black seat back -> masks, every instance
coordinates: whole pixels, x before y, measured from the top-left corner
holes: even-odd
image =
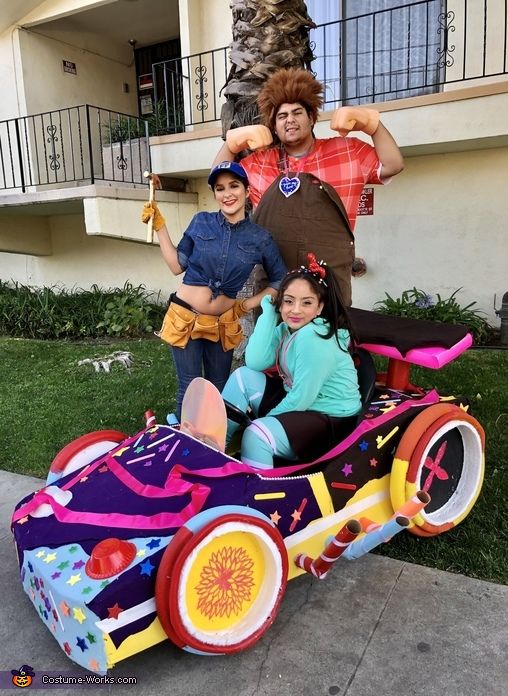
[[[351,350],[352,356],[357,372],[362,408],[359,417],[361,417],[368,406],[374,394],[376,379],[376,370],[373,358],[369,352],[362,348],[356,347]]]

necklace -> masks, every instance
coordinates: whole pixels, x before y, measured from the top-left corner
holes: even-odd
[[[305,164],[313,149],[313,145],[309,150],[301,155],[294,156],[295,159],[298,159],[298,165],[293,177],[289,177],[289,165],[288,156],[286,150],[283,151],[282,162],[285,174],[279,182],[279,189],[284,196],[288,198],[299,190],[301,182],[299,176]]]

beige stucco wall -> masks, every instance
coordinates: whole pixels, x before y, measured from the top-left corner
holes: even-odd
[[[500,326],[493,310],[493,297],[496,292],[499,308],[501,296],[508,290],[508,256],[506,244],[506,221],[508,217],[508,148],[497,149],[406,158],[406,169],[386,187],[375,187],[374,215],[360,217],[356,229],[356,254],[366,258],[369,270],[364,277],[353,280],[354,304],[368,308],[375,300],[384,298],[384,291],[396,297],[404,290],[415,286],[432,294],[439,292],[444,299],[459,287],[463,288],[456,298],[462,306],[476,300],[478,307],[485,311],[493,325]]]
[[[227,46],[231,40],[231,13],[229,0],[179,0],[181,43],[182,57]]]
[[[24,77],[22,73],[19,52],[18,30],[11,28],[0,34],[0,83],[1,89],[0,110],[0,121],[5,119],[14,118],[21,114],[26,112],[24,89]]]
[[[114,2],[117,0],[45,0],[44,2],[40,2],[39,6],[35,8],[24,16],[20,23],[25,24],[32,24],[34,25],[56,19],[70,16],[94,7]]]
[[[44,37],[34,30],[19,30],[19,36],[22,55],[22,66],[26,97],[26,106],[28,114],[35,114],[45,111],[88,103],[104,108],[131,114],[137,114],[135,86],[135,73],[129,48],[115,51],[111,45],[105,51],[103,38],[96,36],[93,41],[87,41],[80,37],[80,44],[89,48],[81,48],[73,44],[77,38],[64,31],[51,37],[47,28]],[[72,61],[76,66],[77,75],[64,72],[62,60]],[[131,87],[129,93],[123,93],[123,83],[128,83]]]
[[[126,241],[121,242],[105,237],[86,236],[83,216],[77,215],[49,217],[53,255],[46,257],[39,257],[0,253],[0,279],[5,280],[14,279],[26,284],[38,286],[59,285],[63,287],[88,289],[95,283],[102,287],[122,287],[127,280],[135,285],[144,284],[149,290],[157,292],[161,290],[165,299],[171,290],[176,288],[180,281],[173,276],[163,261],[158,247]]]

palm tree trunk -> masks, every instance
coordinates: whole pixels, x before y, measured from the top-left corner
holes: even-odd
[[[316,26],[308,14],[304,0],[231,0],[230,5],[233,16],[233,39],[230,45],[230,61],[232,65],[224,90],[226,101],[222,108],[221,115],[223,138],[230,128],[257,123],[259,119],[256,97],[267,77],[280,68],[302,68],[310,70],[311,62],[314,58],[309,39],[309,30]]]

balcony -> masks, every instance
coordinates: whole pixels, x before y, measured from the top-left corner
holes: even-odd
[[[149,138],[151,127],[149,122],[136,117],[107,110],[87,104],[8,120],[0,122],[0,189],[14,189],[23,192],[68,186],[70,183],[85,185],[101,181],[119,184],[146,184],[142,173],[150,167]]]
[[[508,0],[448,0],[424,0],[415,3],[318,25],[310,35],[315,58],[313,69],[325,87],[324,109],[329,111],[342,105],[394,102],[411,97],[449,92],[469,86],[486,85],[506,80],[508,63]],[[129,187],[145,184],[142,172],[150,167],[149,137],[199,132],[207,124],[218,125],[224,100],[223,91],[230,74],[229,47],[156,63],[152,65],[155,111],[147,120],[89,105],[77,106],[0,122],[0,190],[22,193],[104,182]],[[172,162],[171,166],[161,170],[181,176],[181,162]],[[176,150],[171,159],[181,158],[181,152]],[[160,138],[151,145],[165,143],[164,138]]]
[[[461,0],[445,3],[441,0],[423,0],[415,3],[320,25],[311,31],[310,38],[315,57],[312,68],[325,87],[325,111],[344,105],[370,104],[447,91],[483,82],[506,79],[508,60],[507,42],[508,0],[477,0],[473,3]],[[223,100],[221,94],[228,79],[228,47],[153,64],[153,77],[156,101],[166,116],[157,122],[157,134],[174,134],[218,121]]]

